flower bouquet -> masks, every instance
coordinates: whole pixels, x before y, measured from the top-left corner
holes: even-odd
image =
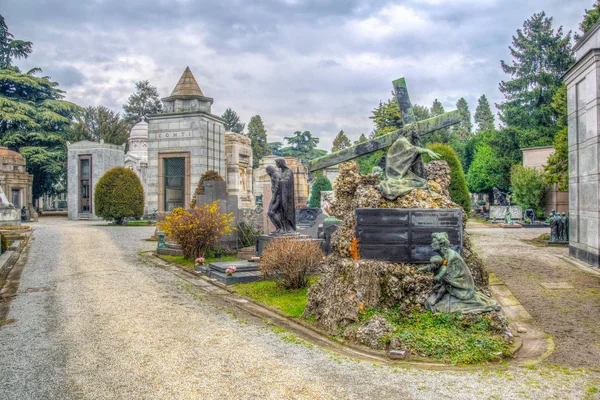
[[[233,275],[236,271],[236,267],[234,266],[229,266],[225,271],[225,273],[229,276]]]

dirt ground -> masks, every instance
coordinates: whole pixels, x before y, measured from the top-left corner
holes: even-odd
[[[538,247],[522,241],[535,238],[543,233],[547,233],[548,229],[502,229],[470,224],[468,230],[477,252],[483,259],[487,268],[503,281],[533,317],[537,325],[554,339],[556,349],[545,363],[574,367],[584,367],[596,370],[600,369],[600,277],[576,267],[558,257],[568,255],[568,247]],[[545,289],[541,283],[568,283],[573,289]]]

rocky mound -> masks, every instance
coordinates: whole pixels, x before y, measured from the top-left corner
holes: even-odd
[[[340,173],[334,182],[335,198],[328,208],[328,213],[342,221],[337,231],[333,234],[331,243],[332,253],[323,264],[319,281],[310,288],[304,317],[313,317],[329,332],[333,334],[339,333],[340,329],[359,321],[359,314],[367,308],[380,309],[399,305],[400,313],[407,314],[420,308],[432,289],[432,274],[416,273],[414,265],[404,264],[391,264],[386,262],[373,260],[359,260],[353,246],[355,209],[363,208],[461,208],[458,204],[451,201],[447,194],[450,181],[450,169],[445,161],[435,161],[427,164],[430,190],[414,190],[407,195],[392,201],[384,199],[376,187],[380,181],[379,174],[360,175],[357,164],[352,162],[339,165]],[[488,276],[479,257],[472,250],[470,241],[464,229],[468,217],[463,212],[463,257],[472,274],[476,284],[480,289],[488,286]]]

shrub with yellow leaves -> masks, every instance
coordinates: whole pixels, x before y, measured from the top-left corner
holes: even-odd
[[[162,222],[157,223],[157,227],[166,234],[167,237],[179,244],[185,258],[192,259],[205,256],[207,249],[217,244],[223,236],[232,232],[235,228],[231,227],[235,216],[231,213],[224,214],[220,212],[218,201],[214,201],[213,203],[204,205],[200,207],[196,206],[190,210],[185,210],[181,208],[174,209],[172,215],[168,215]]]

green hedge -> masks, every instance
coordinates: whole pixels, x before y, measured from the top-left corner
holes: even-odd
[[[132,170],[121,167],[115,167],[104,174],[97,183],[94,194],[95,214],[107,220],[113,220],[118,224],[123,224],[126,218],[139,218],[143,215],[144,205],[144,194],[142,185],[137,175]]]
[[[321,207],[321,191],[328,191],[332,190],[332,185],[328,178],[322,174],[320,174],[312,185],[311,190],[311,194],[308,206],[311,207]]]
[[[465,212],[470,213],[472,208],[470,197],[470,193],[468,189],[464,172],[461,163],[455,150],[449,145],[438,143],[432,143],[426,146],[429,149],[441,155],[440,159],[445,161],[449,164],[451,171],[451,182],[449,188],[450,196],[453,201],[458,204],[461,205]],[[424,155],[423,161],[427,162],[431,161],[431,157]]]

